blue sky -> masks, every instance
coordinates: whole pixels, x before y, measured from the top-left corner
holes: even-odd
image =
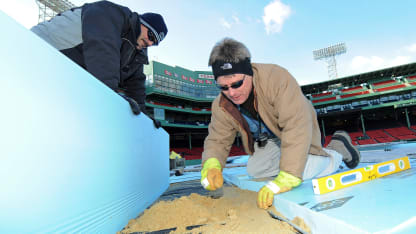
[[[164,15],[169,31],[167,36],[160,46],[149,48],[149,58],[173,66],[177,65],[191,70],[211,70],[207,65],[210,52],[215,43],[226,36],[244,42],[251,52],[253,62],[278,64],[284,67],[303,85],[328,80],[327,66],[325,60],[313,61],[312,51],[343,42],[347,44],[347,52],[336,57],[338,77],[343,77],[416,61],[416,31],[412,25],[415,19],[416,1],[408,0],[393,1],[389,0],[367,1],[358,0],[340,1],[323,0],[319,1],[303,1],[273,0],[269,1],[253,0],[154,0],[150,1],[134,0],[113,0],[139,13],[156,12]],[[38,8],[34,0],[1,1],[0,9],[28,28],[37,23]],[[76,6],[93,1],[71,0]]]

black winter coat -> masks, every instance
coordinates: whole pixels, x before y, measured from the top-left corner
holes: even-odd
[[[140,16],[126,7],[122,6],[106,1],[97,2],[86,4],[81,7],[72,9],[64,12],[47,21],[34,26],[31,30],[39,36],[86,70],[113,90],[118,91],[122,91],[128,96],[136,100],[140,106],[144,106],[145,100],[145,81],[146,77],[143,73],[143,64],[148,64],[147,49],[140,50],[136,49],[137,43],[137,39],[140,34]]]

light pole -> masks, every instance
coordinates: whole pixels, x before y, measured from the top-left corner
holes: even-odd
[[[345,43],[341,43],[321,49],[313,51],[313,56],[315,61],[316,60],[326,59],[328,67],[328,75],[330,79],[334,79],[338,77],[336,66],[336,61],[335,56],[341,54],[346,53],[346,47]]]
[[[38,4],[39,10],[38,23],[48,20],[57,14],[70,9],[76,7],[74,4],[67,0],[36,0],[37,6]]]

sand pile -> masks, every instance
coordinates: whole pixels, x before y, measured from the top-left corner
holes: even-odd
[[[145,232],[176,228],[173,233],[243,233],[297,233],[289,224],[277,220],[270,217],[267,211],[257,208],[256,202],[257,194],[256,192],[241,189],[233,187],[224,187],[224,194],[221,198],[216,199],[196,194],[181,197],[172,201],[161,201],[155,204],[149,209],[145,210],[141,216],[135,219],[130,220],[127,226],[118,233]],[[309,232],[310,229],[306,226],[302,219],[296,217],[293,222],[304,230]],[[187,226],[203,225],[190,230],[186,228]],[[283,216],[272,207],[273,212],[281,216]]]

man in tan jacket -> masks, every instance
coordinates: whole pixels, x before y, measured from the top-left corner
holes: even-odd
[[[276,177],[259,190],[257,202],[259,207],[265,209],[272,205],[275,194],[285,192],[301,184],[302,180],[328,175],[336,171],[343,160],[350,169],[356,167],[360,160],[360,153],[352,144],[348,133],[341,131],[334,132],[332,140],[325,150],[321,145],[321,136],[315,110],[309,101],[305,97],[295,79],[282,67],[271,64],[262,64],[250,63],[251,55],[245,45],[233,39],[225,38],[216,44],[211,52],[209,63],[212,68],[216,83],[221,92],[212,104],[212,115],[209,127],[209,133],[204,143],[204,150],[202,157],[201,183],[206,190],[215,190],[222,187],[223,181],[222,172],[231,147],[238,131],[241,135],[244,149],[250,156],[247,163],[247,173],[254,178]]]

